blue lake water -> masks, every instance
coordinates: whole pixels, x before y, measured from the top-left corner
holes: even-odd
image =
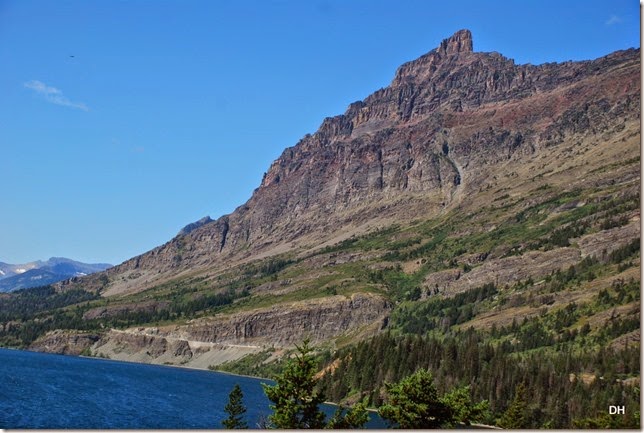
[[[260,384],[273,382],[267,380],[189,369],[20,351],[0,349],[0,428],[12,429],[222,429],[221,421],[227,417],[224,409],[230,392],[237,382],[243,390],[246,420],[250,428],[257,428],[257,422],[270,414],[269,403]],[[383,428],[382,420],[372,413],[368,428]],[[335,407],[325,406],[324,411],[332,415]]]

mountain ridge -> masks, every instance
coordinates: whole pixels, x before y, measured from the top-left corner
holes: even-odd
[[[23,264],[9,264],[0,262],[0,292],[10,292],[16,290],[50,284],[65,280],[74,277],[84,276],[93,273],[102,271],[112,266],[111,264],[101,263],[89,264],[62,257],[52,257],[45,261],[40,260]]]
[[[140,276],[112,286],[105,294],[142,290],[186,269],[204,268],[228,261],[237,262],[255,255],[279,253],[321,237],[332,238],[333,227],[355,226],[352,231],[365,231],[362,222],[375,218],[394,220],[401,217],[400,207],[416,201],[419,207],[431,207],[434,214],[457,204],[467,185],[479,185],[487,176],[489,166],[533,154],[593,124],[596,129],[604,128],[606,110],[628,113],[638,101],[639,48],[619,51],[595,60],[537,65],[519,65],[497,53],[474,53],[471,33],[463,29],[441,43],[438,48],[399,67],[390,86],[375,92],[361,101],[352,103],[344,114],[324,119],[318,131],[301,139],[295,146],[287,148],[271,165],[249,200],[229,214],[213,220],[208,218],[190,225],[167,243],[114,267],[107,273],[108,277],[121,273]],[[588,95],[589,103],[578,105],[579,95]],[[597,79],[607,74],[614,75],[611,79]],[[485,130],[479,130],[482,123],[490,126]],[[539,109],[540,115],[529,114]]]
[[[594,60],[521,66],[497,53],[475,53],[471,33],[462,31],[440,43],[436,49],[398,68],[390,85],[349,106],[344,114],[324,119],[318,131],[302,138],[273,162],[249,200],[229,214],[211,221],[209,217],[188,225],[165,244],[106,271],[36,289],[0,295],[0,342],[5,345],[56,353],[79,354],[131,361],[217,369],[269,377],[299,341],[309,338],[320,357],[320,385],[335,402],[354,402],[366,396],[374,407],[382,404],[387,386],[420,368],[431,368],[437,384],[447,390],[458,384],[470,384],[473,402],[488,399],[495,419],[503,415],[522,380],[535,398],[530,404],[532,427],[557,428],[604,425],[593,403],[624,395],[627,413],[639,414],[641,315],[641,164],[641,74],[639,49],[622,50]],[[621,426],[639,425],[639,419],[622,418]]]

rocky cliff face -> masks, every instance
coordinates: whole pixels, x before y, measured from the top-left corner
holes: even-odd
[[[89,348],[99,340],[100,336],[94,333],[84,333],[71,331],[57,330],[48,333],[43,337],[34,342],[29,348],[29,350],[51,353],[70,355],[75,355],[88,354]]]
[[[269,307],[251,311],[194,320],[185,325],[148,328],[142,327],[123,330],[109,330],[101,335],[70,331],[54,331],[37,340],[30,346],[30,350],[73,355],[88,354],[130,361],[187,365],[202,368],[239,358],[267,347],[287,347],[299,343],[307,338],[314,343],[324,342],[344,334],[373,335],[385,327],[392,304],[380,295],[358,293],[349,297],[335,296]],[[105,313],[105,308],[88,311],[93,318]]]
[[[391,305],[386,299],[378,295],[357,293],[349,298],[337,296],[293,303],[287,306],[282,305],[256,311],[240,313],[230,317],[225,316],[201,320],[171,332],[167,335],[178,336],[183,339],[215,343],[249,344],[265,344],[270,343],[282,346],[289,346],[300,342],[307,338],[314,342],[321,342],[350,331],[355,331],[364,326],[372,326],[377,331],[384,328]]]
[[[640,50],[625,50],[591,61],[521,66],[497,53],[476,53],[471,33],[463,29],[441,43],[436,49],[398,68],[390,85],[349,106],[344,114],[324,120],[315,134],[307,135],[273,162],[250,199],[232,213],[213,220],[208,217],[186,226],[169,242],[104,272],[59,284],[60,290],[80,286],[109,298],[84,309],[82,320],[101,328],[101,335],[57,331],[41,337],[30,348],[61,353],[87,353],[132,361],[180,364],[203,368],[271,348],[285,348],[308,338],[316,344],[332,347],[379,332],[388,322],[397,301],[434,296],[450,296],[490,283],[509,291],[515,283],[533,279],[536,287],[554,273],[590,257],[605,257],[639,238]],[[599,285],[573,293],[535,294],[529,306],[520,294],[509,296],[508,306],[524,309],[488,311],[482,325],[511,323],[515,315],[539,314],[541,305],[561,304],[591,298]],[[193,306],[200,301],[224,294],[230,297],[225,304]],[[137,316],[150,316],[128,329],[122,321]],[[289,260],[269,260],[244,263],[286,252]],[[549,237],[563,228],[566,242]],[[348,237],[371,229],[384,227],[368,236]],[[571,230],[584,222],[586,230]],[[638,269],[627,270],[629,279]]]
[[[593,61],[519,65],[500,54],[475,52],[471,32],[462,30],[442,42],[439,47],[399,68],[390,85],[351,105],[343,115],[325,119],[318,130],[288,149],[272,164],[250,200],[230,214],[213,221],[205,219],[189,226],[168,243],[111,269],[102,275],[84,279],[83,286],[101,290],[106,294],[140,291],[182,271],[224,265],[229,262],[264,253],[281,245],[296,245],[314,234],[318,242],[332,236],[338,227],[361,223],[375,217],[405,219],[432,215],[459,204],[464,196],[478,189],[501,165],[539,153],[575,134],[598,133],[639,117],[640,85],[639,50],[620,51]]]

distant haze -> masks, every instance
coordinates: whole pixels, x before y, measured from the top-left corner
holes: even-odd
[[[69,259],[58,257],[53,257],[45,261],[36,261],[23,264],[11,264],[0,262],[0,292],[8,292],[31,287],[35,287],[53,283],[75,277],[83,276],[109,268],[113,265],[103,263],[95,264],[88,264],[79,262]]]

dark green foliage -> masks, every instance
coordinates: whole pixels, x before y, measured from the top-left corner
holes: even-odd
[[[508,408],[497,422],[497,425],[505,429],[521,429],[530,427],[528,408],[528,398],[527,391],[524,384],[522,383],[517,386],[514,395],[514,397]]]
[[[618,227],[621,227],[628,224],[629,220],[628,216],[622,215],[616,218],[608,218],[603,221],[600,225],[600,230],[607,230]]]
[[[490,416],[488,400],[484,400],[474,404],[471,397],[471,386],[463,386],[454,389],[442,397],[441,401],[451,408],[452,414],[452,419],[450,423],[453,426],[457,424],[463,424],[468,426],[475,422],[485,422]]]
[[[301,346],[297,346],[298,352],[287,364],[283,373],[276,378],[276,384],[271,386],[263,384],[264,391],[271,402],[274,413],[269,416],[269,421],[275,428],[284,429],[299,429],[304,428],[319,429],[325,426],[325,414],[318,408],[325,400],[324,394],[316,390],[317,380],[313,378],[316,371],[316,364],[307,340]]]
[[[610,318],[600,330],[595,339],[598,343],[606,343],[620,336],[641,328],[641,324],[639,316],[632,316],[634,317],[618,318]]]
[[[560,228],[553,230],[549,236],[544,239],[541,239],[531,244],[527,249],[538,249],[549,250],[554,248],[570,246],[570,239],[579,237],[586,233],[590,226],[589,222],[586,221],[582,222],[574,222]]]
[[[638,193],[633,195],[625,195],[621,197],[612,197],[611,199],[604,202],[598,207],[598,211],[603,212],[603,217],[609,218],[636,209],[640,209],[640,197]]]
[[[620,263],[628,258],[632,257],[636,253],[640,251],[640,238],[632,240],[629,244],[617,249],[610,253],[609,258],[610,263]]]
[[[256,264],[248,265],[244,268],[243,272],[246,277],[262,278],[275,275],[288,266],[296,262],[289,259],[275,258],[271,258]]]
[[[326,415],[318,408],[325,400],[324,393],[319,390],[318,381],[314,376],[318,366],[307,339],[302,346],[296,346],[297,352],[294,357],[287,361],[282,373],[276,376],[276,384],[272,386],[263,384],[264,392],[272,403],[271,408],[275,412],[267,418],[270,427],[282,429],[310,429],[331,428],[335,429],[362,428],[369,420],[366,408],[366,402],[360,402],[348,409],[340,406],[328,423],[324,422]]]
[[[615,306],[635,301],[639,301],[640,297],[640,282],[636,281],[632,278],[628,281],[626,281],[622,278],[617,278],[611,285],[611,291],[608,288],[600,290],[598,294],[595,297],[594,305],[597,309]]]
[[[0,297],[0,345],[4,346],[24,348],[46,332],[55,329],[71,329],[88,330],[82,319],[82,305],[86,305],[91,301],[98,298],[98,295],[79,289],[74,289],[62,292],[56,292],[52,286],[44,286],[20,290]]]
[[[552,293],[558,292],[573,284],[594,280],[598,271],[606,266],[601,264],[599,260],[593,256],[587,256],[576,265],[570,265],[566,271],[559,269],[555,271],[545,279],[547,290]]]
[[[439,428],[450,422],[453,417],[453,410],[440,399],[434,383],[432,374],[427,370],[422,369],[394,384],[386,384],[387,403],[379,408],[379,413],[382,418],[389,421],[394,427],[405,429],[418,429]]]
[[[527,221],[543,213],[542,211],[553,209],[570,202],[580,197],[581,193],[580,189],[575,189],[563,192],[558,195],[554,196],[534,205],[528,207],[520,211],[514,216],[514,220],[517,222]]]
[[[424,276],[423,272],[410,275],[402,271],[400,266],[389,267],[368,272],[367,277],[369,282],[385,285],[391,297],[397,300],[416,300],[420,297],[421,293],[420,285]]]
[[[50,330],[59,329],[73,329],[83,331],[99,331],[106,328],[120,328],[143,324],[174,320],[184,317],[196,317],[199,313],[212,312],[230,304],[235,300],[248,295],[244,290],[238,292],[231,290],[221,293],[195,293],[196,288],[184,287],[176,291],[168,301],[160,301],[154,309],[137,309],[134,302],[131,309],[127,308],[111,316],[85,320],[82,315],[91,308],[108,305],[109,300],[102,300],[98,294],[79,289],[73,289],[57,293],[50,285],[16,291],[0,296],[0,345],[11,347],[25,347]]]
[[[541,320],[529,320],[514,334],[517,335],[518,341],[515,346],[514,350],[519,351],[529,350],[546,346],[552,346],[555,342],[555,336],[549,330]]]
[[[243,394],[240,387],[237,383],[229,395],[229,400],[224,410],[228,414],[228,418],[222,421],[224,428],[229,429],[247,429],[248,427],[247,423],[242,419],[247,410],[242,401],[243,399]]]
[[[408,251],[404,252],[395,250],[388,253],[382,258],[387,261],[404,260],[409,260],[422,257],[432,252],[444,241],[447,236],[447,230],[441,230],[436,232],[430,241],[423,244]]]
[[[435,336],[397,336],[391,333],[384,333],[351,347],[339,350],[335,356],[341,361],[333,373],[323,376],[320,382],[321,389],[334,401],[340,401],[349,395],[362,392],[369,397],[369,405],[380,406],[385,383],[394,383],[412,374],[419,368],[429,369],[433,374],[438,392],[448,394],[457,391],[459,386],[469,385],[471,401],[489,401],[489,410],[499,418],[509,406],[517,385],[523,381],[530,394],[528,409],[530,427],[537,428],[549,423],[558,428],[569,428],[575,419],[592,416],[607,408],[614,395],[625,395],[621,403],[629,407],[639,407],[639,394],[627,393],[630,388],[618,382],[618,378],[636,377],[640,371],[639,345],[610,351],[588,344],[576,349],[573,342],[580,338],[588,339],[583,330],[569,342],[564,342],[566,337],[555,335],[556,344],[523,352],[521,348],[534,346],[526,332],[527,342],[514,337],[532,325],[529,319],[525,324],[505,327],[499,332],[509,336],[494,344],[490,343],[490,335],[474,331],[450,332]],[[589,372],[605,379],[588,386],[581,381],[570,381],[568,375]],[[534,318],[549,330],[557,314]],[[578,307],[563,307],[573,309],[577,311]]]
[[[237,294],[229,292],[225,293],[201,294],[189,299],[174,303],[169,310],[170,315],[179,316],[179,315],[188,316],[193,316],[196,312],[209,310],[226,305],[231,304],[234,300],[244,296],[243,294]]]
[[[577,419],[573,421],[573,428],[588,430],[595,429],[641,429],[639,406],[635,406],[631,407],[626,407],[625,414],[615,414],[611,415],[607,409],[599,416]]]
[[[325,428],[330,429],[355,429],[364,428],[364,425],[369,421],[369,417],[365,402],[358,402],[352,407],[348,409],[342,406],[339,406],[331,420],[328,423]]]
[[[570,239],[579,237],[587,233],[596,224],[592,223],[599,217],[604,218],[598,228],[602,230],[623,225],[629,222],[622,216],[615,219],[610,218],[633,209],[639,209],[639,196],[611,197],[597,199],[578,207],[576,201],[579,197],[580,191],[575,190],[566,192],[525,209],[516,214],[514,219],[508,221],[492,233],[499,239],[505,239],[507,244],[514,236],[505,236],[514,232],[522,234],[516,238],[518,243],[512,242],[513,246],[505,256],[521,254],[525,251],[539,249],[547,250],[570,245]],[[547,211],[563,205],[567,205],[569,209],[545,225],[538,224],[545,216]]]
[[[518,384],[525,383],[530,395],[526,407],[526,425],[531,427],[616,426],[614,419],[600,414],[611,404],[626,404],[628,417],[639,407],[639,396],[628,383],[640,375],[639,345],[623,338],[609,350],[613,340],[640,328],[640,317],[617,307],[640,300],[640,281],[615,279],[612,285],[592,286],[597,294],[591,298],[575,296],[587,283],[639,265],[640,240],[635,239],[627,245],[555,271],[543,281],[526,280],[505,288],[490,284],[444,299],[439,286],[421,290],[428,273],[447,268],[467,272],[491,254],[511,256],[535,249],[546,250],[571,245],[578,236],[628,224],[631,209],[639,209],[639,193],[631,196],[593,190],[560,192],[559,187],[544,185],[528,200],[506,194],[473,213],[455,211],[431,221],[417,221],[407,227],[390,226],[311,253],[310,257],[327,254],[331,263],[335,251],[376,251],[371,258],[328,268],[328,281],[313,285],[311,292],[301,291],[303,300],[310,296],[344,294],[358,286],[360,290],[384,292],[396,303],[389,320],[389,332],[321,357],[328,363],[340,359],[312,392],[323,391],[333,402],[365,395],[370,406],[383,404],[386,383],[395,383],[421,369],[431,370],[438,395],[453,411],[452,424],[487,417],[483,402],[488,401],[492,420],[501,418],[511,407]],[[307,262],[284,255],[236,267],[214,277],[196,277],[172,281],[147,291],[120,299],[98,299],[97,295],[82,291],[56,293],[49,287],[0,296],[0,345],[24,347],[51,329],[99,330],[161,322],[171,322],[217,313],[270,279],[289,278],[308,271]],[[489,331],[464,330],[468,322],[498,308],[530,306],[529,318],[518,317],[512,325],[495,326]],[[266,377],[276,377],[296,360],[264,364],[270,352],[263,352],[222,367],[240,373]],[[150,298],[160,304],[154,311],[129,310],[105,319],[83,320],[83,314],[92,307],[141,302]],[[347,412],[341,408],[326,426],[340,428],[358,427],[362,419],[359,405]],[[418,270],[412,274],[404,273],[400,261],[417,260]],[[582,373],[604,379],[591,383],[578,379]],[[587,318],[606,310],[600,324]],[[234,305],[231,309],[245,309],[246,301]],[[258,299],[273,299],[258,291]],[[315,364],[315,372],[325,365]]]
[[[409,306],[401,307],[392,314],[391,326],[400,328],[404,333],[421,334],[436,329],[440,329],[471,320],[475,315],[475,305],[493,296],[498,292],[495,285],[490,283],[478,288],[473,289],[450,298],[435,298]]]
[[[162,305],[158,308],[147,310],[127,310],[109,317],[87,321],[86,326],[93,329],[100,327],[100,325],[117,328],[162,321],[175,320],[182,317],[195,317],[199,312],[214,311],[224,306],[231,304],[234,300],[244,296],[244,293],[234,293],[230,291],[224,293],[202,294],[187,295],[183,297],[177,297],[171,300],[169,305]]]
[[[99,295],[80,289],[74,289],[60,292],[56,292],[54,288],[50,286],[41,286],[32,288],[19,290],[9,294],[0,297],[0,322],[12,320],[24,320],[38,313],[84,302],[91,300],[97,299]]]

